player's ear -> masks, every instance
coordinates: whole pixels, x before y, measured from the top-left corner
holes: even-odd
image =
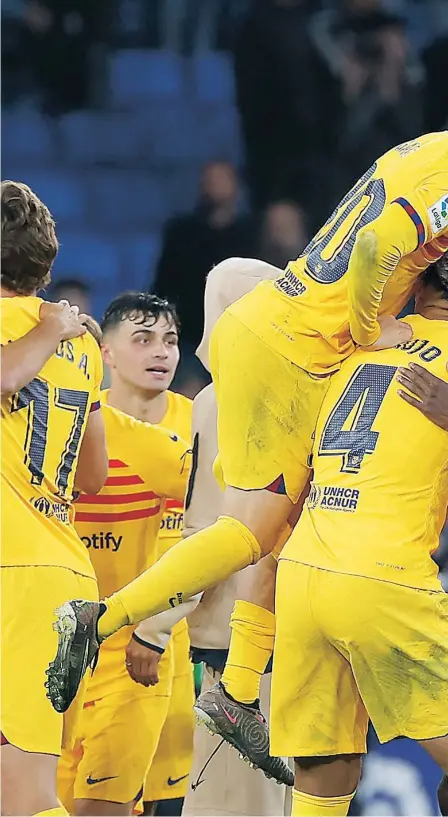
[[[109,344],[105,343],[101,343],[101,350],[104,363],[108,365],[109,367],[113,367],[114,363],[113,353]]]

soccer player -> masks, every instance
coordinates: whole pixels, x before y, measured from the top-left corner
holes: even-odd
[[[399,397],[408,362],[412,358],[434,375],[448,382],[448,255],[429,269],[416,296],[416,315],[409,318],[414,338],[394,349],[371,355],[361,349],[347,360],[332,380],[320,413],[313,450],[314,477],[303,513],[279,559],[276,593],[276,631],[271,708],[271,752],[295,756],[296,768],[292,815],[346,815],[360,776],[362,754],[366,752],[366,733],[370,718],[381,743],[402,736],[417,740],[446,773],[448,769],[448,598],[441,586],[431,554],[437,549],[448,505],[448,434]]]
[[[222,515],[213,526],[190,537],[164,556],[153,569],[106,601],[103,606],[90,605],[91,624],[85,634],[88,643],[96,641],[96,626],[102,639],[121,626],[138,621],[192,595],[252,563],[273,549],[308,479],[312,439],[318,414],[332,375],[359,345],[373,350],[392,347],[411,338],[412,328],[390,316],[398,313],[409,298],[417,279],[430,263],[440,257],[448,244],[448,132],[428,135],[396,147],[377,160],[348,193],[300,257],[275,281],[264,282],[229,307],[216,324],[210,343],[210,360],[218,404],[219,475],[226,487]],[[69,686],[63,676],[72,652],[70,642],[76,638],[78,604],[73,604],[73,633],[63,632],[60,638],[66,658],[51,669],[63,690]],[[73,661],[66,674],[76,686],[80,670]]]
[[[186,798],[183,814],[196,815],[242,814],[290,814],[290,790],[265,778],[258,772],[256,778],[249,767],[239,761],[237,752],[227,744],[218,749],[219,741],[206,733],[203,728],[196,731],[192,784]],[[215,521],[219,513],[223,495],[212,473],[213,463],[217,453],[217,409],[213,385],[209,385],[195,397],[193,412],[194,461],[186,511],[184,535],[191,535]],[[188,620],[192,645],[205,663],[203,688],[209,686],[219,679],[229,641],[229,618],[237,590],[237,576],[232,576],[229,580],[206,592],[201,602]],[[218,265],[208,276],[205,294],[206,329],[197,353],[205,368],[209,369],[208,349],[209,335],[220,313],[231,300],[241,294],[244,286],[248,292],[260,280],[275,276],[278,271],[270,265],[248,259],[236,271],[231,272],[226,264]],[[268,758],[269,746],[258,741],[257,762],[261,769],[274,767],[276,777],[291,786],[293,781],[292,772],[280,758]],[[262,702],[267,711],[271,674],[265,675],[261,693]],[[259,724],[262,717],[259,711],[253,732],[260,738]],[[250,567],[245,572],[250,574],[256,568]]]
[[[126,293],[114,299],[107,309],[101,325],[103,357],[111,372],[111,389],[100,394],[109,455],[109,474],[103,490],[96,496],[82,495],[76,505],[76,529],[90,556],[98,579],[100,596],[113,592],[142,572],[158,558],[158,536],[167,499],[177,501],[180,509],[185,493],[189,470],[189,445],[173,431],[167,431],[156,425],[168,418],[188,433],[189,422],[182,421],[187,399],[168,391],[179,360],[177,317],[173,306],[152,295],[144,293]],[[172,678],[172,648],[151,644],[130,626],[109,640],[100,651],[98,664],[86,690],[85,703],[73,749],[62,754],[58,772],[59,794],[68,810],[77,814],[131,814],[135,800],[139,798],[146,773],[154,755],[169,707]]]
[[[80,697],[64,718],[50,705],[45,693],[45,672],[58,640],[51,627],[52,609],[70,593],[84,593],[87,599],[98,599],[95,575],[86,551],[74,530],[71,502],[74,490],[100,491],[107,474],[107,455],[98,399],[103,366],[98,345],[81,324],[81,317],[66,304],[44,304],[36,293],[50,282],[50,270],[58,249],[53,219],[47,208],[26,185],[7,181],[1,184],[2,239],[1,304],[2,379],[2,470],[1,474],[2,524],[1,576],[2,610],[1,722],[2,810],[11,815],[66,815],[56,797],[56,768],[63,741],[69,740]],[[24,665],[23,643],[27,641],[30,651]]]

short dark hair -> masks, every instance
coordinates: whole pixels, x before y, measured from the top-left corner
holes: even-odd
[[[6,180],[1,183],[1,282],[4,287],[21,295],[27,295],[48,285],[50,281],[50,270],[59,249],[55,231],[55,223],[49,210],[32,190],[24,183]]]
[[[431,286],[442,294],[444,298],[448,300],[448,252],[446,252],[439,260],[428,267],[424,274],[423,281],[425,285]]]
[[[101,329],[104,334],[108,331],[117,327],[125,320],[130,320],[139,325],[152,326],[161,316],[173,322],[179,332],[180,324],[175,305],[151,293],[137,292],[125,292],[114,299],[107,308],[101,322]]]

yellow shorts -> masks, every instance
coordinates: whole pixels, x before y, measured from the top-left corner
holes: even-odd
[[[55,617],[54,609],[69,598],[99,599],[96,580],[78,574],[66,568],[42,566],[30,567],[1,567],[1,730],[7,741],[25,751],[56,755],[60,754],[63,745],[70,745],[83,701],[84,683],[70,709],[63,715],[56,713],[46,695],[45,683],[47,666],[55,657],[57,649],[57,635],[53,628]]]
[[[245,490],[268,488],[276,492],[286,494],[295,503],[305,487],[309,472],[309,460],[318,413],[329,384],[330,377],[318,378],[299,368],[263,342],[230,313],[225,312],[219,319],[212,333],[210,344],[210,364],[218,405],[218,436],[219,454],[215,467],[215,474],[221,483]]]
[[[172,640],[174,656],[174,675],[168,711],[154,758],[146,778],[143,799],[147,802],[185,797],[189,783],[189,777],[193,760],[193,745],[195,725],[193,707],[195,699],[193,669],[189,656],[190,644],[187,623],[183,619],[173,630]]]
[[[73,801],[77,799],[88,799],[127,803],[140,798],[144,780],[156,749],[162,727],[168,711],[169,697],[154,694],[155,687],[147,689],[136,684],[135,690],[112,693],[99,700],[87,703],[84,707],[74,748],[70,751],[64,751],[60,759],[58,769],[58,796],[69,813],[74,813]]]
[[[304,757],[365,752],[369,717],[382,743],[401,735],[420,741],[448,734],[448,594],[418,590],[378,580],[330,572],[280,558],[277,576],[276,601],[276,633],[271,704],[271,749],[273,754]]]

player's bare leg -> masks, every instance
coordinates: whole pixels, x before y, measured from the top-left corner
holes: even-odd
[[[329,817],[346,817],[361,775],[362,756],[358,754],[347,754],[322,757],[309,757],[295,758],[295,772],[292,813],[292,817],[321,817],[325,815]]]
[[[260,710],[259,691],[261,679],[272,654],[275,631],[275,619],[274,615],[276,560],[270,553],[256,565],[243,573],[240,578],[241,593],[233,611],[231,621],[232,635],[228,660],[221,680],[199,696],[194,707],[198,722],[236,748],[244,758],[256,767],[260,767],[268,777],[273,777],[289,786],[293,786],[293,773],[281,758],[271,758],[269,754],[269,735],[266,722]],[[227,673],[242,684],[235,684],[237,691],[242,689],[245,694],[236,696],[232,684],[228,688],[225,678]],[[250,629],[246,639],[246,629]],[[239,610],[243,619],[239,618]]]
[[[445,817],[448,815],[448,778],[446,774],[442,778],[441,784],[440,782],[437,793],[438,797],[439,808],[441,813]]]
[[[437,794],[438,794],[439,807],[442,815],[448,815],[448,733],[447,735],[432,739],[420,741],[420,744],[444,772],[444,776],[439,786]]]
[[[17,747],[8,744],[1,747],[1,770],[2,814],[15,815],[34,815],[54,809],[56,814],[63,815],[68,813],[61,807],[56,795],[56,779],[58,756],[23,751]],[[32,785],[27,785],[25,781],[33,781]]]
[[[120,803],[109,801],[86,799],[76,799],[74,803],[76,817],[127,817],[132,814],[135,803],[133,800],[127,803]]]
[[[259,728],[254,731],[248,727],[255,718],[259,718],[259,703],[261,679],[272,656],[275,636],[275,583],[278,557],[299,517],[309,490],[308,483],[298,502],[292,509],[285,527],[272,552],[252,568],[242,573],[239,580],[239,597],[235,604],[230,623],[232,631],[228,658],[220,683],[205,692],[198,698],[195,707],[199,722],[204,721],[206,725],[226,740],[230,738],[236,741],[243,756],[257,765],[257,747],[253,741],[253,735],[258,734]],[[231,725],[223,713],[229,702],[239,713],[235,723]],[[282,765],[283,772],[281,778],[287,785],[293,786],[293,775],[288,766]]]

